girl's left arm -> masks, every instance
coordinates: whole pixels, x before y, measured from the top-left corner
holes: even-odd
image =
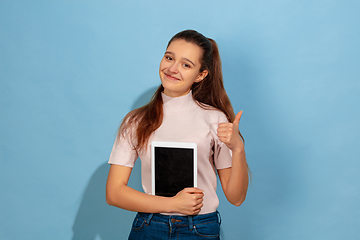
[[[249,182],[248,169],[243,142],[239,134],[239,124],[242,113],[241,110],[236,116],[233,123],[220,123],[217,130],[217,134],[220,141],[224,143],[232,152],[232,165],[230,168],[220,169],[218,171],[219,178],[225,195],[230,203],[236,206],[240,206],[244,201],[246,197]]]

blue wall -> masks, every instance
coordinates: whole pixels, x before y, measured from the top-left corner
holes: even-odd
[[[222,233],[223,239],[281,240],[294,239],[360,239],[359,157],[360,117],[359,111],[360,97],[360,2],[335,0],[273,1],[219,1],[215,0],[191,1],[29,1],[3,0],[0,4],[0,222],[0,240],[21,239],[95,239],[99,240],[126,239],[134,213],[108,206],[105,202],[105,183],[109,167],[107,162],[119,123],[127,112],[146,103],[159,82],[158,66],[169,38],[178,31],[191,28],[217,40],[221,51],[226,88],[236,110],[244,110],[241,126],[241,130],[246,140],[246,151],[253,178],[245,203],[239,209],[228,204],[219,188],[220,210],[223,218]],[[141,189],[138,163],[130,180],[131,187]]]

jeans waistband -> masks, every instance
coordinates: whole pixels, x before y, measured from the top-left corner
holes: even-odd
[[[178,215],[166,215],[155,213],[157,214],[151,213],[138,213],[138,215],[145,219],[145,223],[148,224],[152,221],[155,221],[169,224],[170,225],[188,225],[190,230],[194,228],[194,225],[198,224],[211,222],[215,221],[221,224],[221,217],[219,211],[214,211],[216,212],[206,214],[196,215],[190,215],[186,216]]]

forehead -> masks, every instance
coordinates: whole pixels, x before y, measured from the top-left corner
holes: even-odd
[[[199,62],[202,53],[202,49],[200,47],[193,43],[180,39],[171,42],[166,51],[172,53],[176,56],[174,57],[182,58],[186,58],[190,60],[195,62]]]

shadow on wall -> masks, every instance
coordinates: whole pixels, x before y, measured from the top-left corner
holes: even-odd
[[[73,240],[88,240],[99,239],[104,240],[127,239],[135,213],[107,205],[105,197],[105,189],[107,177],[110,166],[106,160],[95,172],[91,178],[83,196],[73,227]],[[137,190],[142,191],[141,180],[141,167],[139,158],[133,169],[128,185]],[[134,109],[144,105],[150,100],[157,87],[155,87],[147,91],[136,100],[132,107]]]
[[[302,214],[307,193],[307,188],[305,178],[302,172],[306,146],[291,134],[293,126],[300,126],[300,122],[294,122],[289,126],[286,121],[291,113],[284,111],[275,99],[279,98],[272,89],[276,83],[272,82],[265,69],[267,62],[261,62],[262,56],[253,56],[246,53],[244,49],[231,49],[235,54],[230,54],[224,63],[223,68],[227,74],[226,83],[230,80],[228,91],[235,111],[244,110],[240,125],[240,129],[244,135],[247,160],[252,173],[252,181],[249,187],[246,201],[238,208],[233,207],[226,199],[220,187],[217,188],[220,201],[219,211],[222,215],[222,239],[250,239],[254,240],[265,239],[283,239],[278,234],[284,234],[282,230],[296,221],[297,214]],[[290,102],[294,100],[289,97],[285,100]],[[229,45],[238,46],[234,43]]]

